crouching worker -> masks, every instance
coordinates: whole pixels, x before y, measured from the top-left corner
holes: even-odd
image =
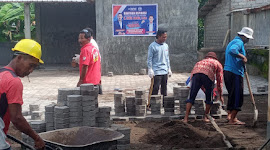
[[[191,73],[191,83],[190,94],[189,99],[185,102],[187,102],[186,107],[186,113],[183,121],[187,123],[188,122],[188,118],[191,108],[194,103],[196,97],[199,90],[202,86],[205,90],[206,102],[205,100],[206,106],[204,119],[205,123],[210,121],[207,116],[208,113],[209,115],[211,105],[213,104],[212,99],[212,94],[214,86],[214,82],[216,78],[217,82],[217,86],[218,92],[220,96],[220,99],[223,103],[222,89],[223,85],[222,81],[223,77],[223,68],[221,64],[217,59],[217,55],[213,52],[209,52],[205,57],[206,58],[196,63]]]
[[[34,140],[36,149],[44,149],[45,145],[44,141],[41,138],[30,126],[23,116],[22,113],[22,107],[23,101],[22,97],[23,91],[23,86],[21,81],[19,77],[24,77],[29,75],[39,64],[44,62],[41,59],[41,48],[40,44],[33,40],[29,39],[23,39],[17,43],[13,49],[14,53],[13,58],[8,65],[0,69],[0,92],[1,96],[0,103],[0,150],[11,150],[11,146],[6,142],[6,135],[9,128],[10,120],[16,128],[20,131],[28,135]]]

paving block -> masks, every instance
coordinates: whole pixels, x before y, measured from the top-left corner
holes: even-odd
[[[30,104],[29,106],[30,114],[31,115],[33,111],[39,111],[39,105],[34,105]]]

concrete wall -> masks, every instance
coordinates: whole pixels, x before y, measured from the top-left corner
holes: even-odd
[[[102,66],[103,74],[112,71],[116,74],[132,74],[139,71],[142,68],[147,68],[147,53],[149,44],[155,40],[155,37],[112,37],[112,4],[158,4],[158,15],[159,27],[166,27],[168,30],[168,37],[167,42],[169,46],[171,65],[173,72],[190,72],[197,59],[197,32],[198,0],[124,0],[96,0],[96,11],[97,41],[100,47],[102,58]]]
[[[77,41],[78,37],[79,31],[86,27],[90,27],[95,30],[96,23],[95,20],[95,4],[83,3],[37,3],[36,8],[37,36],[38,40],[41,44],[43,53],[42,58],[46,64],[44,65],[51,64],[70,64],[72,57],[75,53],[80,53],[80,47]]]
[[[224,38],[228,29],[231,28],[230,37],[229,39],[232,40],[242,28],[242,27],[246,26],[251,27],[254,31],[254,40],[251,40],[245,45],[250,46],[265,46],[269,45],[270,27],[269,29],[270,19],[270,10],[263,11],[255,13],[251,13],[245,16],[242,12],[235,12],[231,13],[231,17],[225,15],[230,14],[230,10],[234,9],[237,6],[238,9],[243,8],[256,6],[260,6],[263,4],[270,4],[270,0],[261,1],[261,0],[254,1],[240,0],[232,0],[231,2],[227,0],[222,0],[222,2],[215,7],[205,18],[205,28],[204,47],[208,48],[211,47],[221,47],[223,43]],[[248,2],[245,6],[243,2]]]
[[[13,51],[11,50],[15,45],[17,43],[5,42],[0,42],[0,53],[1,51],[0,60],[0,65],[3,66],[7,65],[10,61],[12,58]]]
[[[266,5],[270,3],[270,0],[231,0],[231,9],[233,10],[245,8],[253,8],[260,7]]]
[[[229,17],[225,15],[229,14],[230,10],[230,2],[227,0],[221,0],[223,1],[219,4],[210,12],[208,14],[205,18],[204,29],[204,47],[222,47],[224,39],[228,29],[229,29]]]
[[[232,21],[233,21],[232,31],[231,38],[234,38],[244,25],[252,28],[254,31],[254,35],[253,33],[254,40],[250,40],[247,44],[247,46],[265,46],[269,45],[270,27],[269,29],[270,19],[270,10],[266,10],[268,11],[263,11],[256,13],[252,13],[248,15],[243,15],[242,12],[237,12],[233,13],[233,17]]]

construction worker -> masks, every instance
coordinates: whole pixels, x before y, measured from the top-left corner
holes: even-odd
[[[249,42],[249,39],[253,39],[252,34],[253,36],[253,31],[251,28],[247,27],[243,27],[241,31],[238,34],[228,45],[225,52],[224,76],[225,85],[228,92],[228,101],[227,106],[228,114],[227,119],[229,120],[229,124],[238,125],[244,125],[245,123],[238,120],[236,116],[239,110],[240,111],[243,104],[243,82],[244,70],[244,66],[247,61],[246,54],[244,47],[245,43]]]
[[[39,64],[44,62],[41,59],[41,48],[40,44],[33,40],[29,39],[23,39],[16,44],[12,51],[14,51],[13,58],[8,65],[0,69],[0,92],[1,96],[0,103],[0,149],[9,150],[11,149],[10,145],[6,141],[6,135],[9,128],[10,120],[16,128],[20,131],[30,136],[34,140],[36,149],[42,149],[45,147],[45,143],[37,133],[33,130],[25,119],[22,114],[22,108],[23,100],[22,96],[23,92],[23,86],[21,81],[19,77],[24,77],[29,75]]]
[[[78,39],[78,41],[81,47],[81,51],[79,61],[80,76],[79,80],[77,84],[78,88],[81,84],[85,83],[89,83],[100,86],[99,85],[101,84],[101,60],[99,51],[90,41],[91,38],[93,33],[91,32],[87,29],[83,29],[80,33]]]
[[[167,31],[163,30],[158,30],[155,41],[151,43],[148,49],[148,57],[147,61],[148,67],[148,74],[150,78],[154,78],[154,81],[152,95],[157,95],[159,90],[160,85],[161,87],[161,94],[164,96],[162,97],[167,96],[167,84],[168,76],[172,75],[170,64],[169,55],[169,48],[167,44],[165,42],[167,38]]]
[[[205,122],[210,122],[209,118],[206,116],[209,114],[211,105],[213,104],[212,97],[213,99],[212,94],[214,86],[215,78],[217,81],[217,86],[218,92],[220,97],[219,97],[223,104],[223,102],[224,102],[222,94],[223,80],[222,82],[223,76],[223,68],[221,64],[218,60],[216,54],[213,52],[208,52],[204,59],[196,63],[191,73],[191,82],[190,95],[187,101],[186,107],[186,111],[185,116],[183,121],[187,123],[188,122],[188,118],[191,108],[194,103],[195,99],[200,88],[203,86],[206,98],[205,102],[206,104],[205,114],[204,119]]]

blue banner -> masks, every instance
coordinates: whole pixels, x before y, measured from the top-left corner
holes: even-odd
[[[149,4],[129,5],[114,5],[113,3],[112,8],[113,20],[113,36],[155,36],[158,28],[158,15],[157,11],[158,5],[156,4]]]

